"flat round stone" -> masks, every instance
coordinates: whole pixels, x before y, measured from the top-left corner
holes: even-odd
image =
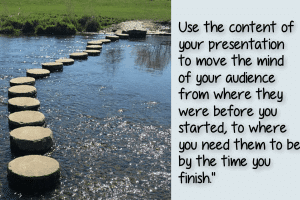
[[[10,87],[8,90],[8,96],[9,98],[20,97],[31,97],[35,98],[36,96],[37,91],[35,87],[34,86],[24,85],[18,85],[16,86]]]
[[[102,40],[97,40],[103,43],[108,43],[112,41],[109,39],[100,39]]]
[[[119,33],[121,34],[117,34],[115,35],[119,36],[120,39],[128,39],[129,38],[129,34],[123,34]]]
[[[47,63],[42,63],[42,68],[45,69],[49,70],[51,72],[59,71],[63,71],[63,63],[59,62],[51,62]]]
[[[44,126],[45,124],[45,116],[41,112],[35,111],[18,111],[20,112],[15,112],[9,115],[8,118],[9,122],[9,126],[11,130],[17,128],[25,126]]]
[[[36,68],[38,69],[29,69],[26,71],[26,75],[29,77],[32,77],[37,79],[39,78],[43,78],[49,76],[50,76],[50,71],[46,69],[42,69]]]
[[[86,50],[98,50],[102,49],[102,46],[98,45],[88,45],[87,47],[86,45]]]
[[[37,111],[39,109],[40,105],[40,101],[34,98],[28,97],[16,97],[8,100],[8,109],[10,113],[15,112],[29,110],[33,110]]]
[[[41,127],[37,126],[25,126],[27,127],[22,127],[15,129],[10,132],[10,145],[12,152],[16,153],[20,155],[33,154],[41,154],[45,153],[52,147],[53,143],[53,135],[52,131],[48,128]]]
[[[102,51],[96,50],[85,50],[86,54],[87,52],[89,56],[96,56],[100,55],[100,52]]]
[[[69,59],[71,58],[67,59],[69,58],[62,58],[64,59],[59,59],[55,61],[58,62],[63,63],[63,65],[70,65],[74,64],[74,59]]]
[[[70,54],[70,58],[75,59],[87,59],[88,57],[88,53],[84,52],[78,52]]]
[[[35,84],[35,78],[31,77],[17,77],[19,78],[14,78],[10,80],[10,86],[23,85],[30,85],[34,86]]]
[[[88,40],[87,45],[102,45],[102,42],[98,40],[93,40],[95,41],[89,41]]]
[[[8,163],[7,173],[8,172],[7,176],[10,187],[19,191],[23,191],[27,193],[36,192],[47,190],[54,188],[59,181],[60,173],[60,167],[58,161],[52,158],[46,156],[36,155],[29,155],[25,156],[19,157]]]
[[[114,41],[119,40],[119,36],[113,35],[108,35],[107,34],[106,39],[108,39],[112,41]]]

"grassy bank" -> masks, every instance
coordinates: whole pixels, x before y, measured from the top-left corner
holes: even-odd
[[[0,3],[0,33],[5,34],[65,34],[69,35],[84,31],[91,32],[98,31],[109,26],[109,25],[128,20],[137,20],[150,19],[156,21],[171,21],[171,0],[88,0],[84,1],[80,0],[27,0],[20,1],[14,0],[2,0]]]

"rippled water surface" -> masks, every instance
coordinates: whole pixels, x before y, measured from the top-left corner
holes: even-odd
[[[61,183],[56,189],[45,194],[29,196],[11,190],[8,186],[7,177],[7,164],[14,158],[10,151],[7,103],[7,91],[9,87],[9,80],[16,77],[26,76],[26,69],[35,68],[41,68],[41,63],[54,61],[62,57],[68,57],[69,53],[85,49],[87,41],[104,38],[104,34],[92,36],[54,37],[0,37],[0,124],[1,128],[0,159],[0,191],[1,199],[131,199],[170,199],[171,181],[171,152],[170,141],[171,113],[170,109],[171,105],[170,92],[171,88],[170,37],[162,36],[147,36],[145,40],[122,40],[104,45],[100,56],[90,57],[84,61],[75,61],[75,65],[65,66],[63,72],[54,72],[49,78],[36,80],[37,96],[41,103],[40,111],[45,115],[48,127],[53,131],[55,142],[53,151],[47,154],[59,161],[61,168]]]

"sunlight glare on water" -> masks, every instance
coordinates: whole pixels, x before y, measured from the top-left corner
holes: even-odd
[[[36,81],[37,97],[41,103],[40,111],[46,116],[47,126],[53,131],[55,143],[53,150],[45,155],[55,158],[59,161],[61,168],[61,174],[60,185],[53,191],[38,195],[28,196],[14,191],[9,188],[7,181],[7,165],[14,157],[10,151],[7,103],[7,93],[10,79],[26,75],[26,69],[35,68],[41,68],[41,63],[54,61],[59,58],[66,57],[72,52],[85,50],[87,41],[104,38],[103,34],[91,36],[53,37],[0,37],[0,124],[2,141],[0,145],[1,172],[0,176],[1,198],[8,199],[17,199],[21,197],[25,199],[94,199],[98,198],[111,199],[170,199],[171,181],[171,149],[170,145],[171,133],[171,103],[170,92],[171,88],[170,37],[160,36],[148,36],[143,40],[122,40],[104,45],[100,56],[90,57],[83,61],[75,61],[74,65],[64,66],[63,72],[51,73],[50,77]]]

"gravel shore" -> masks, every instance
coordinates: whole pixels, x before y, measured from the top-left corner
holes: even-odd
[[[114,24],[110,27],[106,29],[100,31],[99,33],[103,33],[108,34],[114,32],[119,33],[123,31],[132,30],[146,30],[147,32],[147,34],[166,34],[171,33],[171,22],[154,22],[149,20],[145,20],[141,21],[136,20],[134,21],[128,21],[117,24]]]

